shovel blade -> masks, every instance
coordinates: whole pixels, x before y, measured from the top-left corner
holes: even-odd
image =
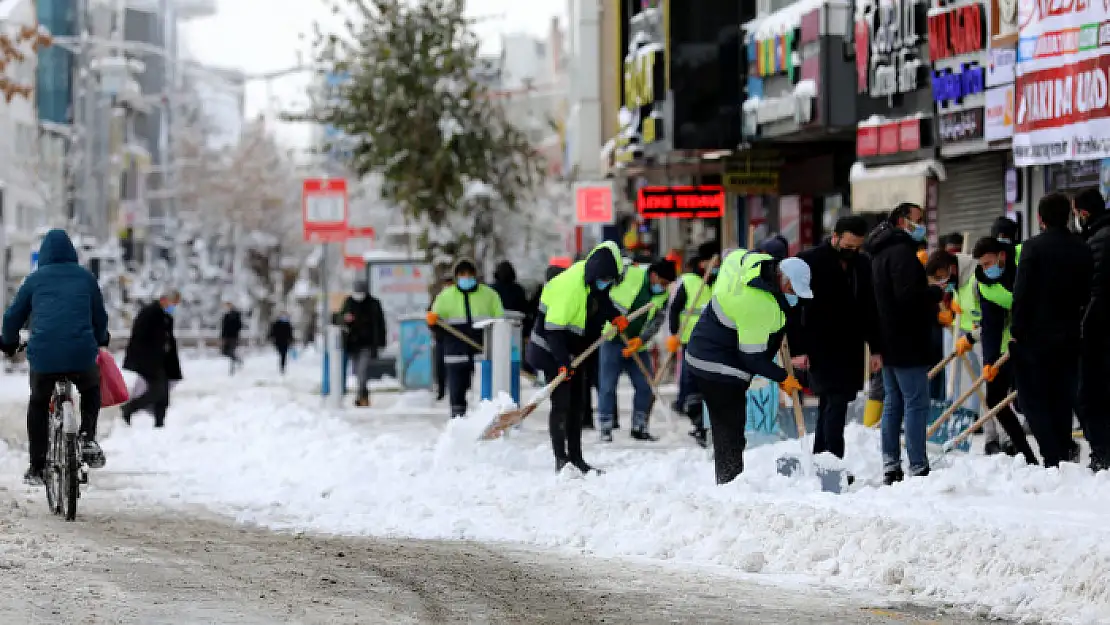
[[[796,456],[787,455],[778,458],[776,462],[777,470],[778,474],[789,477],[802,474],[802,464],[800,459]]]
[[[507,431],[514,426],[519,424],[536,409],[537,405],[536,403],[526,405],[522,408],[515,408],[504,411],[495,417],[480,435],[479,440],[484,441],[494,440],[500,438]]]
[[[822,492],[841,493],[848,489],[847,471],[840,469],[834,469],[817,467],[816,473],[821,485]]]

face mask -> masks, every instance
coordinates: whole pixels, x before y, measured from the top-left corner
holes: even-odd
[[[595,280],[595,286],[597,290],[602,291],[606,290],[613,282],[610,280]]]
[[[714,267],[710,270],[709,275],[714,276],[718,275],[719,271],[719,267]]]
[[[945,291],[949,293],[955,293],[956,291],[956,287],[953,283],[948,283],[945,287]]]
[[[997,237],[997,239],[1000,243],[1007,244],[1007,245],[1012,243],[1012,242],[1009,238],[1005,237]]]
[[[477,281],[475,277],[462,277],[457,280],[457,284],[460,289],[465,290],[471,290],[475,288],[477,284]]]
[[[926,238],[927,232],[926,227],[922,224],[915,224],[909,232],[910,236],[916,241],[922,241]]]
[[[838,254],[842,260],[851,260],[855,258],[859,255],[859,249],[842,248],[838,248]]]
[[[176,309],[176,305],[171,304],[165,308],[165,312],[170,315],[172,316],[174,313]]]
[[[651,284],[651,292],[656,295],[661,294],[665,291],[665,287],[660,284]]]
[[[278,320],[282,322],[287,322],[289,321],[289,317],[285,315],[283,315],[278,317]]]
[[[794,307],[799,303],[799,297],[795,294],[784,294],[786,300],[790,307]]]
[[[1001,277],[1003,273],[1003,267],[1000,265],[996,265],[991,267],[984,270],[984,275],[988,278],[993,280],[997,279]]]
[[[365,294],[363,293],[353,293],[351,297],[356,301],[363,301],[365,298]]]

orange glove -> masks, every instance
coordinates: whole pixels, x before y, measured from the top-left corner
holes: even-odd
[[[954,315],[950,310],[944,309],[939,312],[937,316],[937,320],[941,325],[946,327],[952,325],[954,321]]]
[[[611,321],[612,325],[617,328],[618,331],[623,333],[628,328],[629,324],[629,320],[623,315],[619,315]]]
[[[439,315],[435,312],[429,311],[426,315],[426,322],[428,326],[436,326],[440,319]]]
[[[967,335],[959,337],[955,345],[955,350],[958,355],[962,356],[970,352],[973,348],[973,344]]]
[[[667,337],[666,343],[666,347],[667,351],[673,354],[677,352],[681,345],[680,338],[676,335],[672,335]]]
[[[954,314],[959,315],[963,314],[962,309],[956,299],[952,299],[950,303],[950,309]]]
[[[791,395],[795,393],[799,392],[804,388],[794,376],[790,375],[782,382],[779,385],[780,389]]]
[[[918,259],[922,265],[926,265],[928,261],[928,252],[925,250],[919,250],[916,255]]]
[[[987,382],[994,382],[999,373],[999,369],[995,366],[990,364],[984,366],[982,375]]]
[[[635,337],[628,340],[626,347],[622,350],[622,354],[625,358],[629,358],[639,351],[643,344],[641,337]]]
[[[562,380],[566,381],[570,380],[574,373],[574,369],[569,369],[566,367],[560,367],[558,371],[559,375],[564,376]]]

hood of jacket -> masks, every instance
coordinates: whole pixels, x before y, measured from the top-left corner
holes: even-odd
[[[494,273],[494,280],[497,282],[507,284],[511,284],[516,282],[517,277],[514,266],[508,261],[502,261],[497,266]]]
[[[472,259],[466,257],[462,257],[452,266],[452,282],[455,276],[457,276],[461,269],[467,269],[477,274],[477,267],[475,263]]]
[[[76,264],[78,260],[78,254],[72,242],[65,231],[60,229],[51,229],[45,236],[40,246],[38,262],[40,267],[48,265],[70,263]]]
[[[886,250],[899,244],[910,245],[916,249],[917,243],[910,234],[895,225],[888,222],[884,222],[871,232],[865,244],[865,249],[872,257]]]
[[[606,241],[593,249],[587,258],[584,271],[586,284],[591,285],[598,280],[615,280],[621,275],[621,263],[619,250],[614,242]]]

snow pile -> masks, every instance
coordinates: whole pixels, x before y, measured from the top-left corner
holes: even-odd
[[[893,600],[946,603],[997,617],[1076,622],[1106,622],[1110,617],[1110,546],[1105,539],[1105,524],[1110,515],[1110,475],[1094,476],[1072,465],[1061,470],[1030,469],[1009,458],[957,457],[951,467],[891,488],[866,487],[845,495],[822,494],[815,480],[792,481],[775,474],[775,458],[798,451],[797,441],[750,449],[744,475],[732,486],[714,487],[712,466],[704,451],[688,447],[587,447],[586,458],[608,472],[581,480],[555,474],[542,412],[504,440],[479,445],[476,435],[506,400],[482,403],[469,418],[449,422],[444,416],[392,416],[371,409],[358,422],[309,407],[305,397],[287,387],[241,388],[175,401],[166,431],[120,428],[103,443],[111,459],[107,473],[139,475],[111,495],[174,506],[204,505],[239,520],[282,529],[307,529],[348,534],[510,541],[609,556],[635,556],[687,563],[719,565],[768,576],[807,575],[814,581],[862,592],[879,592]],[[877,432],[857,428],[850,430],[848,468],[865,480],[880,474]]]

